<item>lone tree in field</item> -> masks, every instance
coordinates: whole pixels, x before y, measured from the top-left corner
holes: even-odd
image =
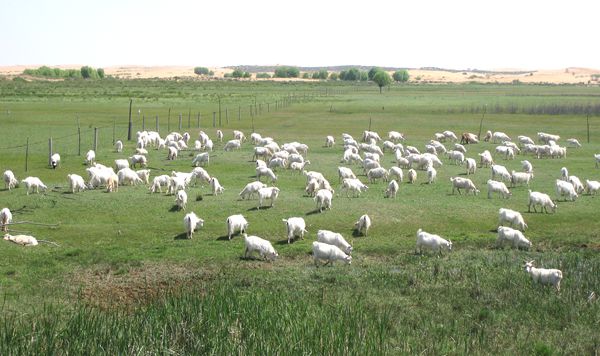
[[[209,69],[205,67],[195,67],[194,69],[194,73],[198,75],[209,75]]]
[[[401,83],[407,82],[409,78],[409,74],[407,70],[399,70],[393,73],[393,79],[398,82],[403,82]]]
[[[379,70],[373,77],[373,82],[374,82],[378,85],[380,90],[380,94],[382,93],[382,89],[383,87],[391,84],[392,80],[388,73],[382,70]]]
[[[374,75],[378,72],[382,70],[382,69],[377,67],[373,67],[369,70],[368,75],[368,80],[373,80]]]
[[[89,66],[84,66],[80,68],[81,76],[81,77],[85,79],[94,79],[98,77],[97,71],[93,68]]]
[[[296,67],[286,66],[282,66],[275,69],[274,77],[279,78],[295,78],[299,77],[299,69]]]

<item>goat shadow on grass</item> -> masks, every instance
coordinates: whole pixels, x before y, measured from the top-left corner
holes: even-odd
[[[275,244],[281,246],[288,245],[288,241],[287,238],[285,239],[276,241]],[[296,238],[290,241],[290,244],[293,244],[296,240]]]
[[[220,236],[215,240],[220,241],[230,241],[228,235],[222,235],[224,236]],[[232,240],[236,238],[236,236],[241,236],[241,234],[234,234],[236,235],[232,235]]]
[[[185,240],[189,239],[187,237],[187,233],[184,232],[179,234],[175,236],[174,235],[174,240]]]
[[[169,212],[178,212],[184,210],[182,209],[178,206],[177,205],[173,205],[169,210]]]
[[[257,211],[269,209],[274,208],[271,206],[262,206],[261,208],[260,206],[260,210],[258,207],[252,207],[246,210],[249,211]]]
[[[310,211],[306,213],[306,216],[315,215],[313,214],[318,214],[320,213],[319,209],[315,209],[315,210]]]
[[[364,237],[365,235],[361,233],[358,229],[353,229],[352,232],[352,236],[355,237]]]

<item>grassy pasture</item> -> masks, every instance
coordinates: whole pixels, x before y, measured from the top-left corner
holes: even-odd
[[[11,207],[16,221],[60,222],[58,229],[24,224],[14,227],[60,244],[60,249],[46,245],[26,249],[6,243],[0,250],[0,287],[4,299],[1,353],[141,353],[418,353],[598,353],[599,303],[587,301],[591,291],[600,292],[598,197],[583,195],[575,203],[560,201],[557,214],[527,213],[527,187],[515,187],[509,200],[485,198],[489,169],[479,169],[472,179],[482,192],[478,197],[451,195],[449,178],[465,172],[444,159],[435,184],[425,185],[425,172],[419,171],[417,185],[402,183],[397,200],[383,199],[384,183],[375,183],[359,198],[348,199],[336,189],[332,210],[319,214],[312,199],[304,196],[304,176],[278,171],[281,194],[273,208],[256,210],[257,200],[240,201],[236,195],[253,177],[252,146],[246,143],[239,152],[223,152],[219,143],[207,169],[226,189],[224,194],[213,198],[206,185],[189,188],[189,208],[207,221],[192,240],[181,239],[183,212],[173,209],[174,197],[149,193],[146,187],[122,187],[113,195],[97,190],[74,195],[66,191],[68,172],[86,176],[82,157],[92,145],[93,127],[100,127],[97,161],[107,164],[131,154],[136,142],[126,142],[125,155],[112,150],[113,124],[116,139],[125,139],[129,98],[134,97],[134,131],[142,128],[137,109],[146,115],[146,128],[154,128],[154,115],[160,115],[162,136],[167,132],[166,114],[171,107],[170,130],[176,131],[180,112],[186,129],[188,109],[192,113],[190,133],[196,138],[195,113],[202,112],[201,126],[213,139],[212,115],[218,104],[231,109],[228,125],[222,112],[222,128],[228,140],[234,128],[251,133],[250,104],[263,103],[263,113],[253,118],[256,131],[282,142],[299,141],[309,145],[309,169],[322,172],[337,189],[337,171],[342,150],[323,147],[324,137],[348,132],[358,138],[369,124],[383,136],[391,129],[406,133],[407,143],[421,149],[434,133],[446,130],[478,132],[482,106],[488,106],[482,130],[503,131],[513,137],[545,131],[579,139],[585,147],[569,150],[567,160],[530,159],[536,173],[530,188],[554,195],[554,182],[562,165],[582,179],[600,180],[600,170],[595,169],[592,154],[600,152],[597,117],[592,117],[592,143],[587,144],[585,115],[537,115],[494,113],[494,107],[556,105],[589,105],[600,93],[597,88],[572,87],[455,85],[394,87],[380,95],[376,88],[363,85],[134,81],[27,83],[2,81],[0,85],[0,170],[12,169],[20,180],[27,175],[38,176],[53,189],[43,195],[26,195],[22,187],[12,191],[0,190],[0,205]],[[316,269],[309,254],[318,228],[341,232],[355,248],[353,265]],[[226,239],[225,218],[242,212],[250,223],[249,232],[270,240],[281,256],[274,264],[242,259],[243,239]],[[535,246],[530,252],[495,248],[497,211],[501,206],[521,211],[530,227],[525,234]],[[420,227],[454,241],[454,252],[440,257],[414,255],[415,232]],[[560,293],[531,284],[521,265],[529,257],[542,267],[561,268],[565,276]],[[149,150],[151,175],[191,170],[192,152],[182,152],[175,162],[166,161],[166,152]],[[303,216],[310,231],[306,239],[287,245],[282,217]],[[373,227],[368,237],[353,236],[352,225],[363,212],[373,217]],[[51,136],[64,164],[55,171],[47,167],[47,139]],[[488,148],[493,153],[494,144],[469,145],[468,158]],[[294,104],[275,110],[274,101],[293,94]],[[30,137],[29,173],[24,171],[25,138]],[[77,156],[77,115],[82,129],[82,156]],[[510,170],[520,170],[520,162],[494,158]],[[389,169],[393,158],[387,153],[381,164]],[[242,106],[242,120],[237,121],[237,108]]]

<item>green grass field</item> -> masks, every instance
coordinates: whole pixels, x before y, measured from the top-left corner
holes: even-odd
[[[586,108],[595,108],[600,88],[572,86],[432,85],[394,86],[380,94],[378,88],[364,84],[308,83],[187,82],[158,80],[35,82],[4,81],[0,81],[0,170],[11,169],[20,180],[29,175],[40,177],[51,189],[45,194],[27,196],[22,186],[12,191],[0,189],[0,207],[10,207],[16,220],[60,225],[53,227],[25,224],[13,228],[59,244],[25,248],[5,242],[0,249],[0,292],[3,298],[0,354],[84,353],[137,354],[276,354],[592,354],[600,352],[600,309],[596,299],[588,300],[591,292],[600,293],[600,242],[599,197],[582,195],[574,202],[559,201],[557,214],[527,213],[527,186],[514,187],[511,199],[487,198],[485,184],[491,172],[483,167],[471,178],[483,193],[477,196],[452,195],[449,178],[466,172],[443,157],[436,183],[427,185],[424,171],[418,171],[417,184],[402,183],[396,200],[383,198],[384,183],[374,183],[361,197],[349,199],[339,193],[337,170],[342,155],[341,133],[349,133],[358,139],[369,126],[385,137],[390,130],[405,132],[407,143],[421,149],[436,131],[477,132],[483,116],[483,130],[502,131],[514,138],[543,131],[578,138],[584,147],[568,150],[567,159],[530,159],[536,172],[530,188],[554,196],[554,182],[563,166],[581,179],[600,180],[600,170],[595,168],[593,154],[600,152],[600,120],[590,115],[590,144],[587,140]],[[224,195],[212,196],[207,185],[188,188],[188,208],[206,221],[191,241],[182,238],[184,212],[174,209],[174,196],[150,194],[146,186],[120,187],[117,194],[96,190],[75,194],[68,192],[67,173],[77,173],[86,178],[84,153],[92,148],[94,128],[98,128],[97,161],[109,165],[134,153],[135,141],[126,141],[123,154],[113,152],[113,139],[127,140],[128,99],[132,98],[133,131],[154,128],[158,114],[161,135],[177,130],[181,113],[183,130],[197,137],[197,124],[215,140],[212,118],[221,103],[221,128],[229,140],[234,129],[270,136],[280,143],[298,141],[309,144],[309,169],[324,173],[336,190],[331,210],[315,214],[315,202],[304,194],[305,177],[288,171],[278,171],[280,195],[273,208],[256,210],[257,200],[239,201],[238,192],[253,178],[252,145],[246,142],[240,151],[224,152],[217,142],[207,170],[226,188]],[[318,229],[339,231],[354,247],[352,264],[315,269],[310,251]],[[244,214],[250,224],[249,232],[271,241],[281,257],[273,263],[243,259],[243,240],[239,235],[227,241],[225,220],[231,214]],[[521,211],[530,228],[524,234],[534,243],[530,251],[496,248],[497,211],[502,207]],[[564,277],[559,294],[549,287],[532,284],[522,267],[525,259],[535,259],[537,266],[562,269]],[[192,151],[181,152],[177,161],[166,161],[167,152],[150,149],[148,162],[153,176],[191,170]],[[414,254],[416,232],[419,228],[453,240],[453,251],[442,256]],[[288,246],[282,219],[294,216],[304,217],[310,234]],[[368,237],[353,236],[353,222],[367,212],[374,222]],[[63,156],[60,168],[48,168],[48,139],[52,137],[54,150]],[[491,142],[468,146],[467,158],[495,147]],[[521,156],[511,162],[495,156],[496,161],[519,172]],[[337,141],[335,148],[324,148],[325,135],[333,135]],[[394,165],[392,153],[386,153],[381,162],[386,169]],[[358,166],[351,167],[361,180],[367,181]],[[25,173],[27,138],[29,142],[28,169]]]

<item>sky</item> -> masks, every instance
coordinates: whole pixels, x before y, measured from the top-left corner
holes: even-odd
[[[558,69],[568,67],[600,68],[600,44],[598,39],[600,16],[600,1],[513,0],[372,0],[368,1],[292,0],[101,0],[0,0],[0,66],[17,65],[58,65],[73,64],[106,67],[118,65],[175,65],[216,67],[240,65],[273,65],[280,64],[302,66],[360,65],[416,68],[435,67],[458,69]]]

